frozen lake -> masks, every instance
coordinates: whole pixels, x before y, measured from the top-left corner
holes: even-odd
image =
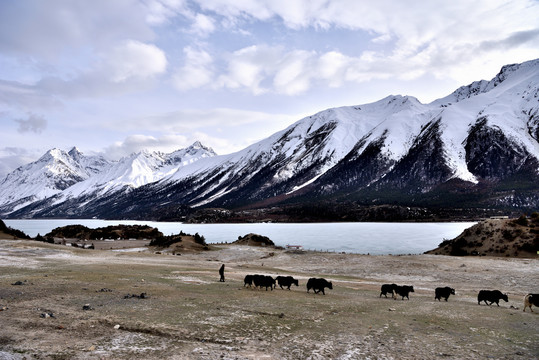
[[[205,237],[207,243],[233,242],[240,236],[250,233],[254,233],[269,237],[277,245],[301,245],[305,249],[379,255],[386,254],[418,254],[436,247],[445,239],[451,239],[457,236],[467,228],[472,226],[476,222],[420,223],[364,223],[360,222],[348,223],[265,223],[243,224],[187,224],[175,222],[167,222],[108,220],[55,219],[53,220],[4,220],[7,226],[20,230],[33,237],[39,234],[44,235],[57,227],[74,224],[79,224],[92,228],[102,227],[121,224],[134,225],[148,225],[157,228],[166,235],[177,234],[181,231],[190,234],[198,233]]]

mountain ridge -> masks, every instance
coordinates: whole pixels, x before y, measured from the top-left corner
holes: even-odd
[[[420,206],[465,206],[532,209],[539,207],[539,194],[536,184],[539,178],[539,58],[525,63],[505,65],[491,81],[481,80],[459,88],[445,97],[424,105],[412,96],[391,95],[374,103],[327,109],[306,117],[261,141],[233,154],[218,155],[200,143],[193,144],[188,151],[179,150],[177,158],[171,154],[141,152],[123,161],[129,166],[120,168],[121,161],[103,171],[78,181],[47,196],[36,197],[16,206],[12,203],[0,202],[0,215],[23,217],[102,216],[130,218],[159,212],[159,207],[202,207],[247,208],[262,204],[306,203],[316,201],[348,201],[364,204],[394,204]],[[0,185],[0,193],[6,192],[3,181]]]

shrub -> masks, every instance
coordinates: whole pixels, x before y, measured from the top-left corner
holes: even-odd
[[[504,239],[508,240],[512,240],[514,237],[513,233],[509,230],[503,230],[503,233],[502,234]]]
[[[202,245],[206,245],[205,239],[204,236],[200,236],[197,232],[194,237],[194,241],[199,244]]]
[[[517,224],[524,226],[528,226],[529,223],[527,217],[525,215],[521,215],[516,221]]]
[[[181,242],[182,240],[181,235],[171,235],[169,236],[158,236],[152,240],[151,241],[149,245],[151,246],[162,247],[168,247],[173,244],[177,242]]]

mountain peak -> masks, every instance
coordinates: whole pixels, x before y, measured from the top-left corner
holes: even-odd
[[[83,153],[75,146],[70,149],[68,153],[71,157],[79,157],[83,155]]]

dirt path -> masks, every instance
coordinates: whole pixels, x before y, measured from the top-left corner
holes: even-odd
[[[0,241],[0,359],[384,359],[432,359],[443,358],[466,359],[530,359],[539,357],[539,308],[535,313],[523,312],[523,296],[529,292],[539,292],[539,260],[422,255],[410,256],[375,256],[311,252],[299,253],[241,246],[223,246],[220,250],[178,256],[153,254],[148,252],[120,252],[77,249],[25,241]],[[273,275],[293,275],[301,285],[288,290],[263,291],[243,287],[243,276],[255,273]],[[413,284],[415,292],[405,301],[379,298],[382,283]],[[491,306],[477,305],[477,292],[481,289],[499,289],[509,295],[509,302]],[[321,295],[306,292],[305,281],[314,275],[333,281],[334,288]],[[438,286],[451,286],[458,292],[446,302],[434,301],[434,288]],[[219,282],[218,269],[224,262],[226,283]]]

